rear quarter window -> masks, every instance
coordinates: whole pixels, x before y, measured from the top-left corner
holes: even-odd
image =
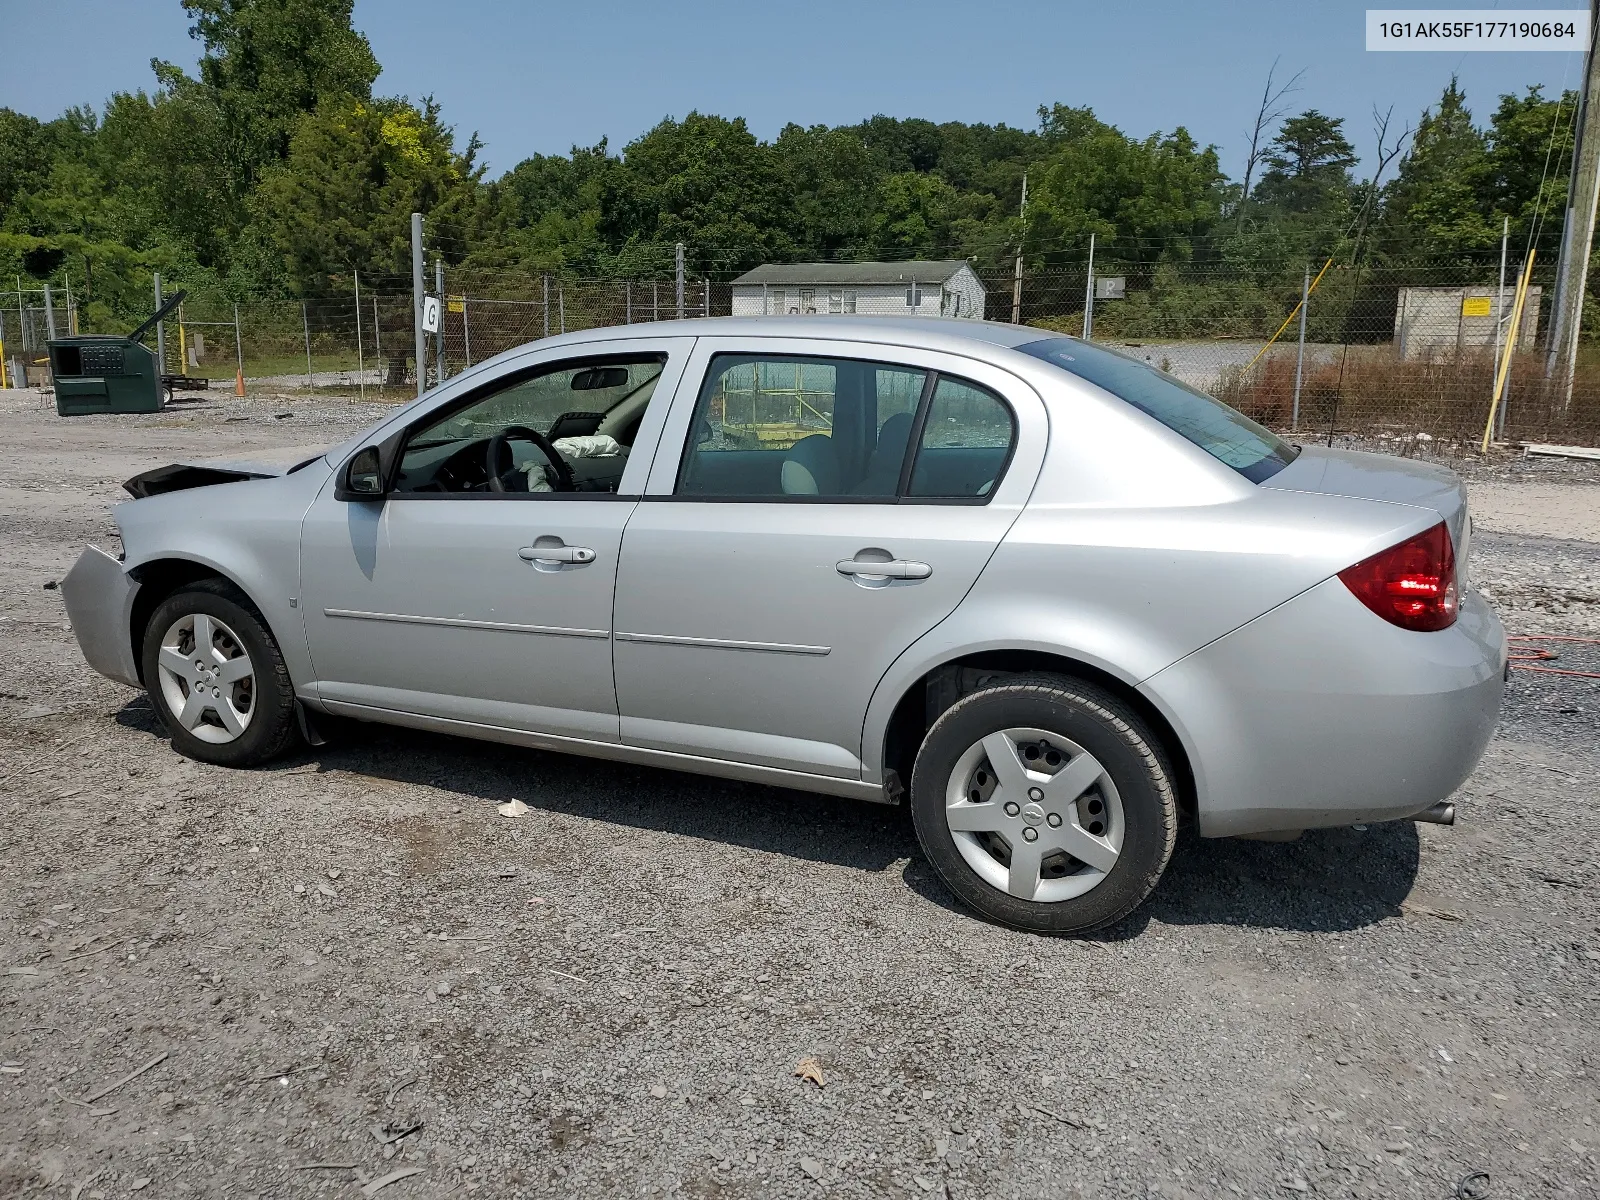
[[[1139,409],[1253,482],[1262,483],[1292,462],[1299,452],[1295,446],[1220,401],[1147,364],[1107,348],[1066,337],[1046,339],[1016,347],[1021,351],[1093,384]]]

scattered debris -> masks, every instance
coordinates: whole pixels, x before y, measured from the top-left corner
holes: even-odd
[[[1600,448],[1551,444],[1524,443],[1521,447],[1525,455],[1600,460]]]
[[[111,1093],[166,1060],[169,1056],[169,1051],[163,1051],[132,1071],[96,1092],[84,1097],[83,1103],[91,1103]]]
[[[803,1156],[799,1161],[799,1166],[804,1173],[814,1180],[821,1180],[824,1168],[820,1162],[812,1158]]]
[[[418,1082],[418,1076],[413,1075],[405,1078],[395,1083],[386,1095],[385,1107],[392,1107],[396,1096],[403,1090]]]
[[[1031,1104],[1032,1109],[1040,1114],[1077,1129],[1084,1130],[1091,1128],[1091,1123],[1075,1113],[1062,1114],[1036,1104]]]
[[[553,968],[543,968],[550,973],[575,982],[586,984],[587,980],[572,974],[560,971]]]
[[[1455,1200],[1486,1200],[1489,1194],[1490,1174],[1481,1171],[1469,1173],[1458,1182],[1453,1193]]]
[[[68,956],[61,961],[68,962],[98,954],[122,944],[126,940],[119,938],[98,947]]]
[[[821,1064],[815,1056],[806,1056],[800,1060],[792,1073],[801,1079],[812,1083],[821,1088],[826,1086],[827,1080]]]
[[[49,591],[58,590],[59,586],[58,582],[54,580],[49,580],[43,584],[43,589]]]
[[[113,1115],[117,1110],[113,1108],[105,1108],[97,1107],[85,1101],[66,1096],[53,1086],[48,1089],[49,1093],[66,1103],[88,1109],[87,1115],[93,1117]]]
[[[317,1162],[318,1163],[299,1164],[292,1167],[293,1170],[356,1170],[359,1164],[351,1163]]]
[[[107,1172],[103,1169],[97,1171],[86,1179],[74,1185],[70,1195],[70,1200],[79,1200],[80,1195],[100,1179]]]
[[[423,1168],[417,1167],[407,1167],[398,1169],[371,1181],[361,1188],[362,1194],[367,1197],[373,1196],[384,1187],[409,1177],[423,1173]]]
[[[1438,909],[1419,903],[1408,901],[1402,901],[1400,908],[1402,912],[1410,915],[1431,916],[1444,921],[1457,922],[1464,920],[1462,915],[1446,910]]]
[[[372,1126],[370,1131],[379,1144],[386,1146],[400,1141],[406,1137],[421,1131],[425,1127],[421,1121],[401,1129],[397,1132],[389,1133],[395,1126]]]
[[[151,1177],[141,1177],[134,1180],[130,1186],[130,1191],[140,1191],[147,1187],[152,1181]]]
[[[668,1089],[664,1086],[659,1084],[653,1086],[649,1089],[649,1093],[653,1098],[660,1099],[665,1099],[668,1094]]]
[[[314,1070],[321,1064],[312,1063],[292,1066],[281,1070],[255,1076],[242,1081],[245,1084],[269,1083],[278,1080],[286,1080],[289,1076]]]
[[[497,806],[497,811],[502,817],[513,818],[520,817],[529,811],[528,806],[519,799],[514,798],[509,801]]]
[[[7,968],[7,975],[36,976],[41,974],[36,966],[26,965],[24,966],[15,966]]]

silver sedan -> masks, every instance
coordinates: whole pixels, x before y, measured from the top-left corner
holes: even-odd
[[[991,919],[1039,932],[1082,932],[1122,918],[1155,887],[1186,818],[1205,836],[1289,837],[1306,828],[1393,819],[1449,819],[1444,801],[1474,767],[1497,721],[1507,660],[1502,627],[1464,574],[1470,526],[1462,483],[1448,471],[1403,460],[1292,444],[1172,377],[1104,348],[1031,328],[963,321],[822,317],[701,321],[591,331],[533,343],[466,371],[346,444],[257,462],[175,463],[128,481],[135,499],[116,507],[123,557],[89,548],[62,585],[76,634],[91,666],[149,694],[181,754],[242,767],[277,756],[332,715],[909,806],[923,850],[950,890]]]

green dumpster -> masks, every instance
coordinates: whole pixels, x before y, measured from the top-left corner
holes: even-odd
[[[179,291],[137,329],[127,335],[76,335],[49,340],[47,345],[58,414],[62,416],[102,413],[156,412],[162,408],[163,390],[156,355],[141,343],[144,335],[185,298],[186,293]]]
[[[162,398],[155,354],[141,344],[118,335],[79,335],[50,341],[48,347],[58,414],[63,416],[96,413],[152,412],[161,410]]]

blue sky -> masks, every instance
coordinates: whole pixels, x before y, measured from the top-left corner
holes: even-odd
[[[384,94],[434,95],[462,138],[477,129],[494,175],[534,152],[559,153],[608,135],[617,148],[664,117],[696,110],[745,116],[756,135],[770,139],[786,122],[844,124],[878,113],[1032,126],[1040,103],[1083,104],[1135,136],[1184,124],[1203,143],[1216,143],[1230,176],[1241,172],[1245,137],[1268,68],[1277,57],[1282,72],[1306,71],[1293,105],[1343,116],[1359,152],[1372,152],[1371,107],[1394,105],[1397,124],[1411,123],[1458,72],[1476,117],[1485,120],[1499,93],[1542,82],[1550,92],[1578,83],[1582,56],[1568,53],[1368,53],[1364,48],[1364,5],[1333,0],[1246,0],[1225,4],[1168,2],[808,0],[779,4],[764,0],[621,0],[555,4],[537,0],[356,0],[356,25],[367,34],[384,69],[377,88]],[[112,91],[150,87],[153,55],[189,65],[198,57],[178,0],[0,0],[0,104],[46,118],[75,103],[101,104]]]

